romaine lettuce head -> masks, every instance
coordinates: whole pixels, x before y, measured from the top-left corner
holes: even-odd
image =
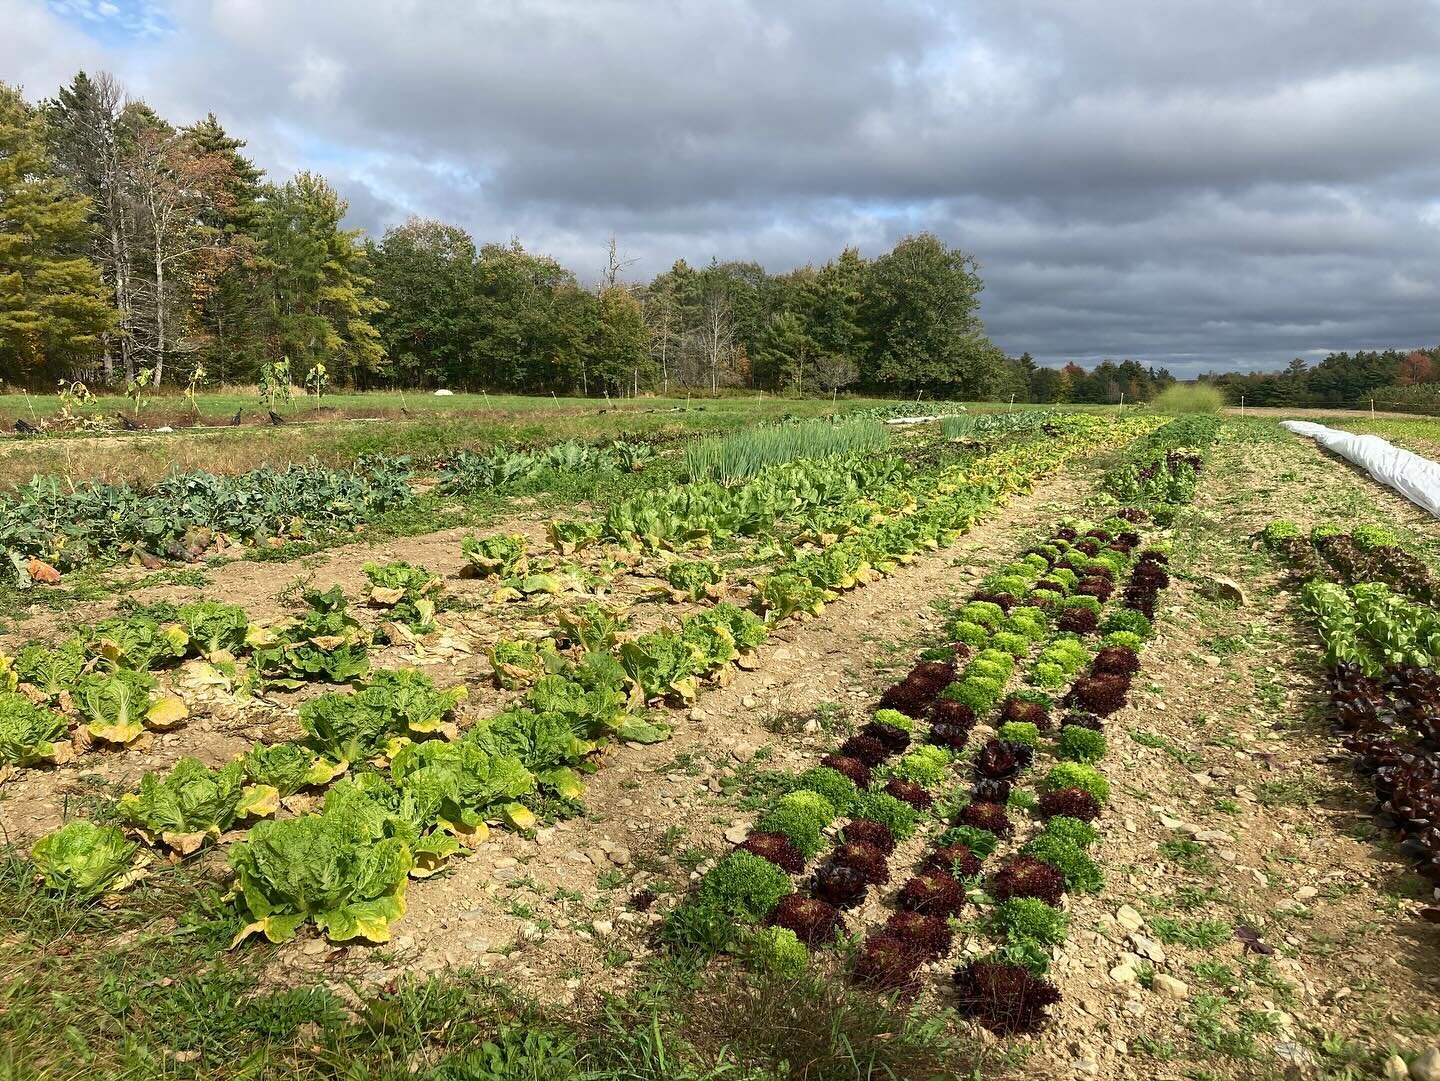
[[[517,758],[532,772],[579,764],[594,748],[594,743],[577,736],[567,715],[556,712],[539,712],[525,708],[514,708],[496,715],[475,731],[475,739]]]
[[[444,691],[438,691],[430,677],[417,669],[409,668],[396,670],[378,670],[357,697],[368,706],[386,712],[412,733],[425,734],[441,731],[457,704],[469,695],[463,684]]]
[[[306,701],[300,705],[299,720],[309,746],[332,761],[340,764],[365,762],[385,753],[395,739],[404,734],[404,725],[400,718],[360,695],[326,694]]]
[[[270,786],[276,789],[279,796],[289,796],[310,785],[324,783],[333,772],[318,764],[315,751],[299,744],[283,742],[270,745],[255,743],[241,760],[246,780],[251,783]]]
[[[24,647],[15,655],[13,667],[19,682],[27,684],[53,700],[62,692],[75,687],[81,676],[86,660],[83,649],[78,640],[70,640],[55,649],[34,645]]]

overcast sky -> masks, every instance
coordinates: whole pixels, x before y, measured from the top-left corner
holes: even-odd
[[[755,259],[774,271],[829,258],[849,243],[874,256],[908,232],[930,230],[981,260],[984,320],[999,346],[1050,363],[1132,357],[1189,375],[1207,369],[1270,367],[1340,349],[1440,344],[1440,0],[751,0],[0,0],[0,78],[47,97],[78,68],[110,70],[169,119],[185,123],[213,110],[274,179],[304,168],[323,172],[350,201],[352,224],[376,233],[414,213],[460,223],[483,242],[513,236],[593,280],[612,232],[643,279],[681,258]]]

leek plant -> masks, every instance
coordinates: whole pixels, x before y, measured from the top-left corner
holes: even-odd
[[[817,420],[752,430],[725,437],[704,440],[689,447],[685,456],[687,471],[691,481],[710,479],[723,484],[734,484],[753,477],[766,467],[799,459],[839,456],[860,452],[883,450],[888,444],[888,433],[883,423],[867,419]]]

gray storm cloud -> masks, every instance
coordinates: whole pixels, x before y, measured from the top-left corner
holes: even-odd
[[[774,270],[828,258],[850,243],[873,255],[907,232],[928,228],[980,258],[986,282],[983,317],[999,345],[1050,362],[1129,356],[1182,371],[1269,366],[1335,349],[1440,343],[1440,7],[1431,0],[1386,0],[1376,4],[1045,0],[985,3],[548,0],[487,4],[442,0],[214,0],[171,5],[169,35],[126,42],[59,15],[36,0],[0,0],[0,76],[42,96],[78,67],[107,66],[172,120],[216,112],[276,176],[304,167],[324,172],[351,199],[354,224],[376,232],[414,212],[460,223],[484,240],[518,237],[591,277],[613,232],[646,276],[678,259],[756,259]]]

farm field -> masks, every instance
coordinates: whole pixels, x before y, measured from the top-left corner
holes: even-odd
[[[14,1078],[839,1079],[1045,1076],[1123,1078],[1440,1077],[1440,836],[1435,831],[1439,697],[1432,674],[1440,542],[1433,518],[1267,418],[1019,410],[922,425],[884,426],[886,404],[783,401],[628,402],[611,409],[515,400],[488,412],[456,396],[425,418],[126,436],[69,436],[6,446],[2,465],[128,486],[29,486],[0,534],[0,569],[15,571],[0,635],[0,1065]],[[166,462],[211,472],[165,482]]]

